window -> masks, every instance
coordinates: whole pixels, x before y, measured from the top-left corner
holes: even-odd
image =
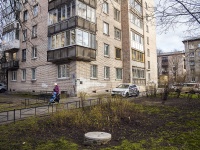
[[[146,32],[149,32],[149,27],[150,26],[146,25]]]
[[[103,24],[103,33],[107,35],[109,35],[109,24],[105,22]]]
[[[26,49],[23,49],[22,52],[22,61],[26,61]]]
[[[78,16],[79,16],[89,21],[94,22],[96,21],[96,18],[95,9],[79,1],[78,2],[77,8],[78,6],[77,10],[78,12]]]
[[[97,65],[91,65],[90,73],[91,71],[90,76],[92,78],[97,78]]]
[[[149,37],[147,37],[147,43],[149,46]]]
[[[195,77],[192,77],[191,82],[195,82]]]
[[[50,40],[48,44],[50,49],[56,49],[61,48],[65,46],[68,46],[76,44],[79,45],[86,47],[89,47],[95,49],[96,45],[95,46],[96,39],[95,35],[85,31],[78,29],[69,30],[65,32],[57,33],[59,34],[54,35],[50,38],[48,39]]]
[[[109,8],[108,3],[104,1],[103,4],[103,12],[107,14],[109,13]]]
[[[149,16],[150,15],[146,14],[146,21],[149,21]]]
[[[109,51],[109,45],[104,43],[104,56],[109,56],[110,52]]]
[[[144,79],[145,78],[144,73],[144,69],[140,68],[135,68],[135,66],[132,70],[133,78],[137,78]]]
[[[25,81],[26,79],[26,69],[22,69],[22,81]]]
[[[17,71],[12,71],[12,81],[16,81],[17,79]]]
[[[131,47],[138,50],[143,51],[144,51],[143,41],[143,37],[140,35],[132,31],[131,32]]]
[[[151,78],[150,73],[148,73],[148,79],[150,82]]]
[[[32,73],[32,80],[36,80],[36,68],[33,68],[31,69]]]
[[[38,4],[37,4],[33,6],[33,15],[35,18],[38,14]]]
[[[32,48],[32,58],[37,58],[37,48],[38,47],[34,46]]]
[[[116,21],[120,21],[120,11],[115,8],[114,9],[114,18]]]
[[[139,12],[141,15],[142,11],[142,7],[140,3],[139,3],[135,0],[129,0],[129,3],[131,7],[132,8]]]
[[[148,6],[146,1],[145,3],[145,7],[148,11]]]
[[[23,13],[23,21],[27,21],[28,17],[28,11],[26,9]]]
[[[142,62],[144,62],[144,53],[141,52],[136,50],[132,50],[132,60]]]
[[[116,79],[122,79],[122,68],[116,68]]]
[[[148,61],[148,69],[150,69],[150,61]]]
[[[22,31],[23,33],[22,41],[26,41],[27,39],[27,29],[26,29]]]
[[[194,57],[195,53],[194,55],[194,52],[190,52],[192,53],[189,53],[189,57]]]
[[[65,78],[69,77],[69,65],[65,64],[61,65],[58,65],[58,78]]]
[[[142,19],[141,19],[133,13],[128,14],[130,15],[130,22],[138,27],[142,29],[143,28],[143,24]]]
[[[120,41],[121,37],[121,30],[120,30],[116,28],[114,28],[114,32],[116,32],[114,34],[116,39],[119,39]]]
[[[34,25],[32,28],[32,35],[33,39],[35,37],[37,37],[37,25]]]
[[[109,79],[110,77],[110,67],[105,66],[104,69],[104,79]]]
[[[115,48],[116,52],[116,59],[121,59],[121,49],[117,48]]]

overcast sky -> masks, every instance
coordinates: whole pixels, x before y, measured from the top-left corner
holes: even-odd
[[[184,35],[182,30],[180,28],[179,31],[170,31],[165,34],[166,33],[161,34],[160,35],[157,31],[156,40],[157,49],[161,49],[165,52],[170,52],[175,50],[175,49],[179,51],[183,51],[184,50],[184,46],[182,42],[184,39]]]

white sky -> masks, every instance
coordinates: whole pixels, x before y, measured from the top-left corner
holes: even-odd
[[[182,42],[185,38],[183,37],[185,36],[184,32],[186,29],[186,27],[182,25],[177,27],[173,30],[174,29],[171,29],[165,33],[159,34],[159,32],[157,28],[156,41],[157,49],[161,49],[165,52],[171,52],[175,50],[175,49],[179,51],[183,51],[184,50],[184,46]],[[156,4],[161,0],[155,0]]]

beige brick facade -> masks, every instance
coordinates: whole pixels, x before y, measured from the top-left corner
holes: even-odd
[[[123,1],[121,4],[114,0],[105,1],[108,3],[108,13],[103,12],[103,0],[97,0],[96,9],[96,60],[92,61],[85,61],[73,60],[57,63],[47,62],[48,40],[48,0],[38,0],[39,12],[37,17],[32,17],[30,5],[25,4],[21,12],[21,18],[23,18],[23,11],[27,9],[29,13],[27,22],[23,22],[22,28],[20,31],[20,48],[17,53],[17,57],[19,60],[19,69],[16,70],[17,74],[17,80],[12,82],[12,71],[8,71],[8,88],[12,91],[51,91],[53,88],[53,83],[57,81],[61,91],[67,91],[71,95],[75,95],[83,91],[91,94],[108,92],[120,83],[125,83],[129,82],[138,84],[143,91],[147,83],[151,81],[157,83],[157,61],[155,37],[156,37],[155,26],[152,26],[150,22],[149,23],[145,21],[145,15],[148,10],[143,7],[142,11],[143,17],[139,18],[143,20],[142,29],[130,23],[130,17],[129,13],[130,11],[134,13],[130,6],[129,1]],[[143,39],[143,51],[138,50],[131,47],[131,31],[140,35]],[[58,65],[67,64],[69,68],[69,76],[66,78],[58,78]],[[132,59],[132,50],[135,50],[143,55],[144,59],[142,62],[138,61]],[[140,79],[133,77],[133,68],[139,69],[144,71],[144,76]],[[97,78],[91,78],[91,65],[97,65]],[[27,33],[28,40],[25,42],[22,41],[22,29],[28,29],[28,35]],[[31,33],[33,25],[37,25],[37,38],[31,38]],[[120,20],[116,21],[114,18],[114,7],[120,12]],[[108,80],[104,78],[104,67],[109,67],[110,71]],[[122,79],[116,79],[116,68],[122,69]],[[145,2],[150,6],[154,6],[153,0],[138,2],[141,6],[145,6]],[[37,46],[37,58],[32,59],[32,47]],[[121,31],[121,39],[115,39],[115,28]],[[109,24],[109,35],[104,34],[104,23]],[[104,55],[104,44],[109,45],[109,55]],[[116,48],[121,49],[121,59],[116,58]],[[22,61],[22,50],[26,48],[26,61]],[[36,80],[32,80],[32,68],[36,68]],[[22,69],[26,69],[26,80],[22,81]],[[150,62],[150,68],[147,69],[148,61]],[[147,55],[147,48],[150,52],[150,55]],[[149,37],[149,42],[147,45],[147,37]],[[148,33],[146,27],[147,23],[148,25]]]

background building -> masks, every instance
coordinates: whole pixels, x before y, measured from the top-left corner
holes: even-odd
[[[71,95],[75,95],[82,91],[89,93],[97,93],[108,92],[120,83],[134,83],[140,86],[141,90],[145,90],[145,85],[149,82],[157,83],[157,59],[155,37],[155,26],[153,26],[154,20],[149,17],[150,10],[154,5],[154,0],[145,1],[137,0],[122,1],[118,0],[110,0],[106,1],[100,0],[90,0],[86,1],[80,0],[39,0],[35,1],[31,0],[25,0],[17,2],[13,1],[11,6],[10,0],[3,0],[6,4],[4,10],[4,19],[8,19],[4,22],[3,31],[3,49],[6,54],[6,59],[1,68],[7,71],[7,76],[8,88],[12,91],[51,91],[56,81],[60,87],[61,91],[66,91]]]
[[[200,39],[199,37],[197,38],[193,38],[184,40],[183,42],[185,46],[185,60],[186,68],[187,72],[186,77],[187,82],[196,82],[196,83],[200,82]]]
[[[158,77],[162,77],[164,75],[168,76],[168,80],[169,84],[180,83],[186,82],[185,81],[186,76],[185,59],[185,52],[181,51],[176,51],[172,52],[158,53]]]

